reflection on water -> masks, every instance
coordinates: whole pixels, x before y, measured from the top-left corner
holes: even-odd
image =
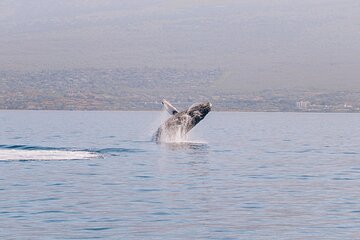
[[[199,152],[203,152],[207,150],[208,150],[209,147],[208,147],[207,143],[188,142],[169,142],[165,143],[161,143],[161,145],[167,149],[172,150],[198,150]]]

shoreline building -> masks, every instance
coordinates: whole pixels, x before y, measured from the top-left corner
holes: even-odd
[[[300,110],[307,110],[310,105],[310,102],[308,101],[300,101],[296,102],[296,108]]]

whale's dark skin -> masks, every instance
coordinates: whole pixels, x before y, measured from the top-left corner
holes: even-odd
[[[204,103],[198,104],[192,106],[188,109],[184,111],[178,112],[176,113],[160,126],[153,136],[153,140],[159,143],[164,139],[170,139],[177,135],[181,135],[178,137],[183,137],[207,115],[211,110],[211,104],[208,102]]]

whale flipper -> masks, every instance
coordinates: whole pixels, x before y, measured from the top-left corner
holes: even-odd
[[[167,101],[168,100],[163,99],[162,103],[165,107],[167,111],[170,115],[174,115],[178,113],[179,111]]]

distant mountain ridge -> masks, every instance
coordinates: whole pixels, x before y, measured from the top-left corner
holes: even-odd
[[[204,69],[148,68],[132,68],[98,69],[53,70],[27,72],[9,71],[0,71],[0,109],[38,109],[61,110],[160,110],[162,97],[168,99],[181,109],[197,102],[212,101],[215,110],[236,111],[267,111],[338,112],[360,112],[360,91],[330,91],[322,89],[309,89],[291,88],[267,89],[255,91],[242,91],[235,87],[231,89],[223,86],[227,72],[220,69]]]

